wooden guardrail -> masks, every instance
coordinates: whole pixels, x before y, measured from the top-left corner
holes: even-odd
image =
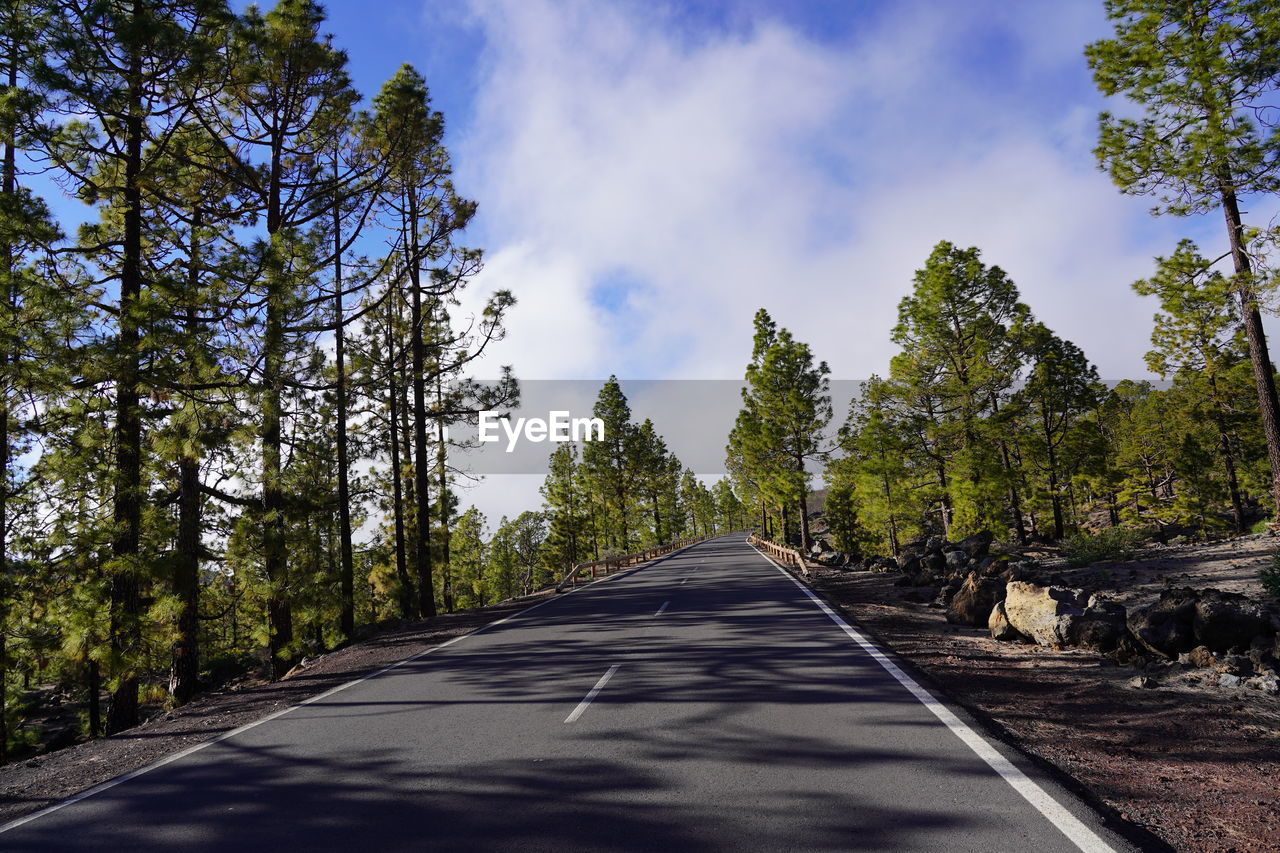
[[[575,584],[580,573],[589,571],[592,579],[617,570],[641,564],[663,555],[715,537],[725,535],[723,532],[703,536],[684,539],[638,552],[575,565],[555,587],[556,592],[562,592],[568,585]]]
[[[797,568],[804,576],[808,577],[808,564],[798,550],[773,542],[751,534],[748,538],[748,543],[765,553],[776,561]]]

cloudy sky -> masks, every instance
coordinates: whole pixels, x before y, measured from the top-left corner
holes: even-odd
[[[882,0],[709,0],[681,3],[621,0],[329,0],[330,30],[349,53],[355,82],[369,96],[405,61],[422,70],[446,119],[459,190],[480,203],[468,240],[486,251],[486,269],[472,286],[473,307],[496,288],[510,288],[520,301],[481,376],[509,363],[521,378],[739,379],[750,350],[751,316],[761,306],[829,363],[834,379],[856,379],[887,370],[896,306],[937,241],[980,246],[986,261],[1006,269],[1039,319],[1084,348],[1105,378],[1141,377],[1154,305],[1128,288],[1184,235],[1220,252],[1222,220],[1153,219],[1150,199],[1123,196],[1098,169],[1092,151],[1101,99],[1081,53],[1085,44],[1110,33],[1100,0]],[[535,477],[518,487],[492,483],[472,495],[491,517],[537,504]],[[1254,204],[1248,218],[1263,225],[1275,211]]]
[[[476,300],[503,286],[520,300],[488,365],[511,364],[521,378],[739,379],[749,353],[751,315],[763,306],[829,363],[835,379],[855,379],[888,369],[896,307],[932,246],[940,240],[981,247],[986,261],[1006,269],[1039,319],[1084,348],[1105,378],[1141,377],[1154,305],[1128,288],[1184,235],[1217,250],[1223,241],[1221,220],[1152,219],[1149,199],[1122,196],[1092,156],[1098,112],[1106,106],[1093,85],[1082,51],[1085,44],[1110,33],[1100,0],[997,2],[932,0],[657,3],[635,0],[393,0],[376,5],[335,0],[329,4],[336,41],[348,49],[358,84],[370,93],[405,60],[422,69],[446,118],[459,189],[480,203],[469,239],[486,250],[487,266],[472,288]],[[507,477],[469,495],[493,518],[537,503],[536,478]],[[1264,222],[1274,211],[1253,209],[1252,220]]]

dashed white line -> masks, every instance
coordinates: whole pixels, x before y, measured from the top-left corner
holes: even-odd
[[[563,723],[571,723],[577,720],[607,683],[620,666],[615,664],[610,667],[591,689],[584,698],[578,705],[568,716]]]
[[[665,601],[661,606],[655,613],[654,616],[660,615],[666,610],[670,603],[670,601]]]

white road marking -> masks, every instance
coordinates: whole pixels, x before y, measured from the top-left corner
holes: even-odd
[[[620,665],[615,664],[611,666],[601,678],[596,683],[577,706],[564,721],[564,723],[571,723],[577,720],[607,683],[618,669]]]
[[[662,614],[667,608],[671,601],[665,601],[661,606],[654,615],[657,616]]]
[[[303,707],[319,701],[454,644],[467,638],[501,625],[557,600],[561,595],[535,604],[469,632],[395,662],[374,672],[334,687],[329,690],[219,735],[99,784],[44,808],[0,825],[1,834],[59,810],[186,757],[212,745],[228,739]],[[583,590],[600,583],[629,575],[680,554],[700,543],[696,543],[625,571],[603,577],[578,587],[571,588],[565,595]]]
[[[0,825],[0,834],[16,828],[181,759],[212,745],[271,721],[292,711],[326,698],[348,688],[377,677],[400,666],[417,660],[469,637],[505,623],[557,600],[557,596],[533,605],[508,616],[393,663],[377,671],[337,686],[325,692],[170,755],[132,771],[99,784],[44,808]],[[629,575],[676,556],[701,543],[695,543],[623,572],[603,577],[582,586],[571,588],[565,595],[611,580]]]
[[[753,550],[791,581],[852,639],[932,713],[952,732],[1084,853],[1116,853],[1111,846],[995,749],[990,743],[961,720],[943,703],[919,685],[866,637],[850,625],[807,587],[762,552],[752,546]]]

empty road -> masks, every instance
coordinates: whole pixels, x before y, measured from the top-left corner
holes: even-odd
[[[735,535],[707,542],[561,597],[89,797],[0,832],[0,850],[219,851],[269,850],[664,851],[791,850],[1051,851],[1131,849],[1100,825],[1100,818],[1008,750],[974,734],[962,719],[900,679],[794,582]]]

